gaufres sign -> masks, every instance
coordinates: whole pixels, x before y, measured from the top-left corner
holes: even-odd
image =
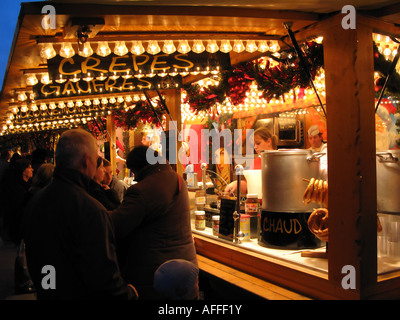
[[[46,84],[39,83],[33,87],[36,99],[48,99],[60,97],[91,95],[158,89],[179,88],[182,84],[182,75],[193,73],[205,73],[217,70],[227,70],[231,69],[229,54],[220,52],[211,54],[206,52],[199,54],[191,52],[185,54],[178,53],[170,54],[159,54],[155,55],[143,54],[138,56],[130,53],[123,56],[112,54],[106,57],[102,57],[95,54],[87,58],[76,55],[70,58],[64,58],[57,56],[48,60],[48,72],[52,83]]]

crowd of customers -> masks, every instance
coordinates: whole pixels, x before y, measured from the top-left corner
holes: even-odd
[[[82,129],[71,129],[61,135],[55,150],[54,164],[47,162],[42,150],[38,150],[35,157],[25,158],[19,152],[1,151],[0,168],[0,195],[3,204],[0,214],[0,236],[5,240],[14,242],[18,250],[15,266],[15,293],[35,292],[37,299],[122,299],[126,300],[181,299],[198,299],[198,270],[195,249],[191,232],[189,201],[185,181],[167,164],[149,164],[146,157],[150,151],[156,158],[158,153],[147,146],[134,147],[128,154],[126,164],[134,175],[136,183],[128,186],[112,174],[111,162],[99,156],[96,140],[90,133]]]

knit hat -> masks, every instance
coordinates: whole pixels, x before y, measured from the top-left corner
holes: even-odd
[[[168,260],[159,266],[154,275],[154,288],[156,292],[166,299],[175,300],[193,300],[198,299],[198,278],[199,270],[196,265],[188,261],[181,259],[176,259],[174,260]]]

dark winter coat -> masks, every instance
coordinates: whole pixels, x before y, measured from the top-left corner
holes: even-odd
[[[135,286],[139,293],[139,299],[150,299],[157,298],[153,290],[153,278],[155,270],[164,262],[171,259],[185,259],[198,265],[191,231],[189,202],[186,184],[168,164],[156,164],[145,167],[136,177],[138,183],[129,187],[119,208],[110,213],[114,224],[120,250],[121,269],[124,279]]]
[[[46,187],[33,196],[28,205],[24,219],[24,236],[26,244],[26,252],[28,268],[38,293],[38,299],[127,299],[132,298],[132,291],[122,279],[117,262],[115,247],[115,240],[110,218],[104,206],[88,194],[88,189],[90,181],[89,177],[75,170],[56,168],[55,168],[53,181]],[[42,282],[48,271],[43,273],[42,268],[47,265],[53,266],[55,270],[56,289],[43,289]],[[50,284],[51,278],[46,278]]]

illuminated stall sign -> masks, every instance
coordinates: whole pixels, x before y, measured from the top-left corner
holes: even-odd
[[[76,55],[70,58],[64,58],[57,56],[48,61],[48,67],[49,77],[52,83],[46,84],[39,83],[33,87],[36,99],[46,99],[64,96],[76,96],[148,90],[156,89],[179,88],[182,84],[182,75],[228,70],[231,68],[229,54],[220,52],[211,54],[206,52],[199,54],[191,52],[185,54],[180,53],[151,55],[143,54],[138,56],[129,53],[123,56],[112,54],[106,57],[95,55],[86,58]]]

